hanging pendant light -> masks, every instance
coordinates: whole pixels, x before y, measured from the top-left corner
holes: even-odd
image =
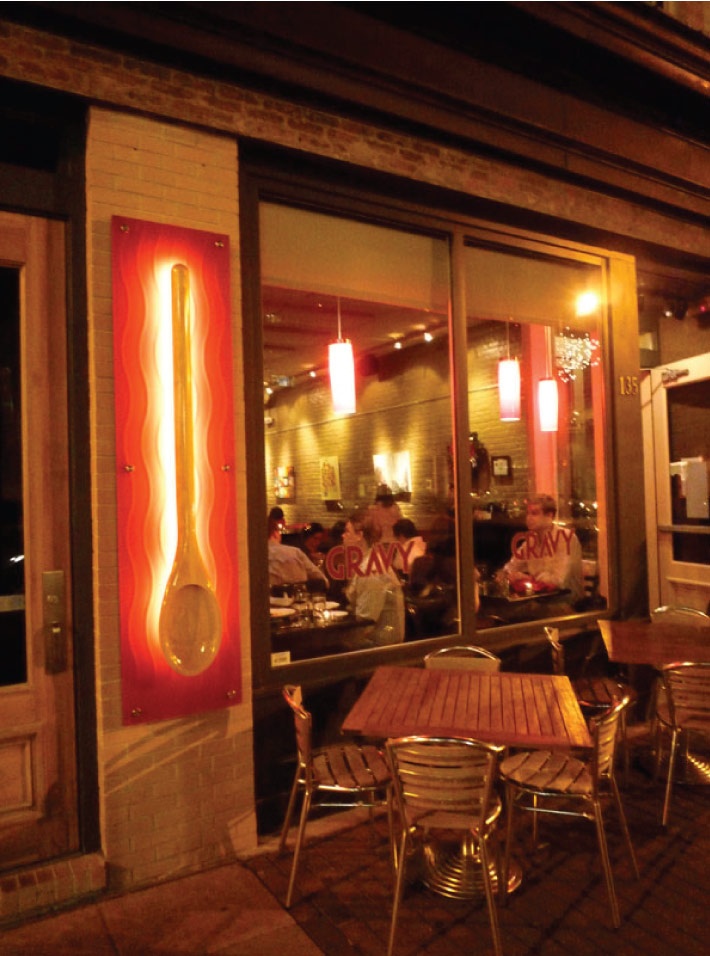
[[[340,297],[337,301],[338,333],[338,340],[329,344],[329,372],[334,413],[342,414],[352,414],[356,411],[354,358],[351,341],[342,339],[341,326]]]
[[[500,420],[506,422],[519,421],[521,404],[521,381],[519,360],[510,358],[509,327],[507,323],[506,327],[507,335],[507,358],[499,360],[498,367],[498,380],[499,398]]]
[[[547,326],[545,330],[546,350],[546,377],[538,381],[538,398],[539,424],[541,432],[558,432],[558,391],[557,380],[551,374],[551,330]]]

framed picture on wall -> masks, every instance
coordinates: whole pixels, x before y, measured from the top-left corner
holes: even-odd
[[[273,480],[275,496],[277,500],[294,500],[296,492],[295,477],[295,470],[293,466],[275,466],[273,472]]]
[[[319,468],[321,495],[322,500],[327,501],[335,501],[340,500],[341,496],[340,478],[339,471],[339,461],[337,457],[325,457],[320,459]]]
[[[504,481],[512,478],[512,461],[511,456],[505,455],[491,456],[490,460],[492,476],[497,481]]]

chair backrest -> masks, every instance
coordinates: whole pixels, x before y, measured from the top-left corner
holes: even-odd
[[[663,668],[661,674],[666,691],[671,721],[677,726],[703,731],[706,736],[710,736],[710,663],[695,663],[685,662],[672,664]]]
[[[484,648],[476,646],[453,646],[432,651],[424,657],[424,664],[426,669],[443,669],[476,670],[490,673],[499,672],[501,662],[499,657]]]
[[[689,624],[695,626],[710,628],[710,616],[701,610],[684,606],[665,605],[654,609],[650,613],[651,620],[655,623],[678,624]]]
[[[619,730],[619,723],[623,712],[630,702],[629,697],[625,697],[607,711],[590,721],[590,731],[593,745],[591,767],[593,782],[595,790],[601,782],[612,778],[614,773],[614,761]]]
[[[285,685],[282,690],[283,696],[293,713],[295,726],[295,733],[299,762],[302,768],[309,774],[312,770],[312,715],[303,707],[302,690],[299,685]]]
[[[500,760],[505,750],[503,746],[462,738],[414,736],[394,739],[387,741],[387,755],[393,775],[395,794],[404,823],[408,826],[418,825],[425,828],[469,829],[473,826],[482,829],[489,812]]]
[[[555,627],[546,627],[544,629],[545,635],[550,645],[551,651],[553,674],[561,676],[565,674],[565,656],[564,649],[559,638],[559,629]]]

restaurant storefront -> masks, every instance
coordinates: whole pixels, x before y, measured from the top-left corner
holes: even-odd
[[[633,140],[619,136],[614,176],[591,148],[586,172],[544,151],[563,130],[516,142],[499,128],[495,147],[461,108],[458,130],[444,130],[444,104],[413,120],[415,97],[397,107],[358,74],[357,88],[328,95],[329,77],[281,76],[267,51],[261,66],[206,68],[195,47],[183,63],[176,47],[198,41],[198,27],[163,46],[131,50],[129,25],[100,42],[71,18],[44,29],[28,15],[3,21],[4,120],[13,135],[0,164],[3,302],[3,558],[24,554],[24,575],[3,568],[3,638],[12,649],[0,690],[5,725],[2,752],[9,788],[0,820],[3,919],[99,891],[145,885],[251,853],[280,822],[292,766],[292,733],[280,691],[286,681],[304,684],[323,740],[335,736],[352,697],[380,662],[418,663],[429,649],[464,640],[500,650],[533,645],[545,620],[584,632],[602,615],[629,617],[647,610],[641,402],[642,344],[660,366],[664,344],[707,353],[708,330],[691,310],[683,323],[661,311],[670,293],[700,301],[710,255],[700,198],[678,197],[671,215],[669,173],[660,157],[654,189],[637,183]],[[165,638],[155,594],[169,593],[169,566],[155,562],[150,547],[172,556],[187,527],[163,534],[165,512],[186,513],[179,488],[186,485],[205,577],[190,588],[218,595],[207,655]],[[162,379],[157,267],[179,249],[191,282],[196,361],[166,375],[168,383],[195,375],[194,406]],[[270,579],[267,513],[280,507],[282,539],[298,545],[319,524],[327,589],[296,595]],[[349,369],[329,366],[329,346],[351,345],[355,405],[334,406]],[[538,537],[526,517],[532,499],[554,519]],[[675,131],[656,134],[700,159],[704,149]],[[534,108],[546,99],[530,80],[510,78]],[[40,874],[33,899],[20,892],[19,866]],[[173,456],[196,479],[181,483],[164,465]],[[177,485],[177,504],[156,502],[156,487]],[[537,576],[537,561],[565,567],[560,578]],[[377,518],[381,527],[375,539],[350,539]],[[589,132],[565,133],[582,155]],[[493,96],[498,67],[482,80]],[[579,116],[594,127],[598,106]],[[175,404],[155,405],[161,389]]]

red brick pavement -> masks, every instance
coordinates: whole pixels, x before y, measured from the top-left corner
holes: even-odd
[[[710,837],[710,788],[679,786],[675,790],[670,827],[664,831],[660,825],[663,789],[635,764],[622,794],[642,879],[635,880],[612,810],[609,815],[609,844],[622,919],[621,929],[613,930],[593,825],[584,821],[541,819],[542,847],[532,854],[522,847],[523,883],[499,914],[504,956],[601,956],[699,956],[708,952],[708,905]],[[386,949],[392,897],[385,819],[378,819],[374,827],[368,822],[307,843],[291,915],[326,956],[380,956]],[[399,956],[460,956],[474,952],[483,956],[493,952],[485,905],[442,898],[414,880],[404,897],[395,952]],[[249,861],[248,866],[278,899],[284,900],[291,856],[268,853]],[[642,753],[643,740],[636,741],[635,755]]]

